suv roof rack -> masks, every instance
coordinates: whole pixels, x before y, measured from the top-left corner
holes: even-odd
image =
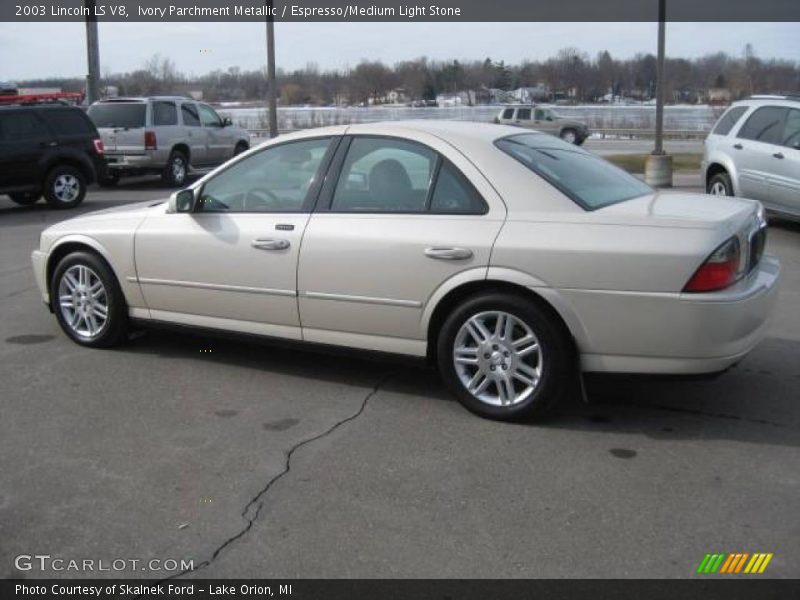
[[[800,101],[800,95],[796,94],[761,94],[757,95],[752,95],[746,99],[750,100],[783,100]]]

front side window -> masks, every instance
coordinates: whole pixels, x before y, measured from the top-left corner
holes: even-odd
[[[210,107],[206,105],[201,104],[197,106],[199,106],[200,118],[203,126],[208,127],[221,127],[221,121],[219,117],[215,111]]]
[[[498,148],[543,178],[587,210],[592,210],[634,198],[654,193],[651,188],[633,176],[591,153],[579,149],[557,138],[543,134],[532,133],[511,136],[499,139],[494,143]]]
[[[220,173],[205,184],[201,191],[198,212],[250,213],[309,212],[309,191],[316,178],[324,157],[330,144],[331,137],[283,144],[269,148],[243,159]]]
[[[783,145],[792,148],[800,149],[800,110],[794,109],[790,109],[788,113],[781,137],[780,142]]]
[[[749,117],[740,130],[737,137],[772,144],[777,144],[779,140],[785,115],[788,109],[782,107],[773,106],[759,108]]]
[[[737,106],[729,109],[719,120],[712,132],[713,134],[720,135],[727,135],[747,110],[747,106]]]
[[[181,110],[184,126],[197,127],[201,125],[196,107],[192,104],[181,104]]]
[[[421,212],[425,210],[431,178],[437,157],[435,152],[420,144],[393,138],[364,137],[354,139],[349,148],[332,200],[331,210],[338,212]]]
[[[157,101],[152,103],[152,120],[154,126],[166,126],[177,125],[178,120],[177,115],[177,109],[174,102],[161,101]]]
[[[517,110],[517,119],[520,120],[530,120],[531,118],[531,109],[529,108],[521,108]]]
[[[36,117],[32,112],[22,112],[20,113],[7,114],[0,115],[0,140],[7,142],[34,140],[49,137],[49,133],[46,128]]]
[[[545,111],[541,109],[536,109],[535,112],[535,120],[539,121],[544,120],[545,120]]]

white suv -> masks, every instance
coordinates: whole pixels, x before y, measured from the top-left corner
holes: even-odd
[[[739,196],[760,200],[768,211],[788,217],[800,218],[800,97],[784,96],[755,96],[749,99],[734,103],[721,117],[706,140],[702,167],[707,193],[715,195]]]

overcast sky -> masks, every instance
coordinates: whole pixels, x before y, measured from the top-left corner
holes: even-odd
[[[536,59],[547,58],[564,46],[575,46],[592,56],[606,48],[616,57],[629,57],[641,52],[655,52],[656,23],[397,23],[276,23],[277,67],[289,70],[314,62],[323,68],[353,66],[363,58],[379,59],[387,63],[424,56],[436,59],[482,59],[488,57],[516,64],[525,58]],[[178,69],[188,74],[202,74],[211,70],[237,66],[245,70],[263,67],[265,60],[264,24],[258,23],[100,23],[99,30],[102,73],[139,69],[156,52],[174,60]],[[82,23],[0,23],[0,80],[18,80],[56,76],[82,76],[85,72],[85,29]],[[669,56],[689,58],[720,51],[740,56],[745,43],[752,43],[758,57],[800,60],[800,25],[796,23],[670,23],[667,30],[667,52]]]

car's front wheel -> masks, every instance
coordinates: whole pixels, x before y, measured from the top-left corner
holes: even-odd
[[[46,176],[44,187],[44,193],[47,204],[54,208],[72,208],[78,206],[84,199],[87,189],[86,179],[81,171],[71,166],[64,165],[53,168]]]
[[[576,144],[578,138],[577,133],[574,129],[570,128],[566,128],[561,131],[560,136],[562,140],[568,143],[572,144]]]
[[[707,193],[711,195],[724,196],[733,196],[734,194],[732,183],[729,175],[723,172],[715,174],[709,181],[707,185]]]
[[[9,194],[10,199],[17,204],[24,206],[29,206],[34,204],[38,202],[41,197],[41,193],[35,192],[22,192],[16,193]]]
[[[108,347],[120,342],[124,337],[127,326],[127,313],[125,300],[116,278],[106,263],[97,256],[88,252],[76,252],[66,256],[58,263],[52,277],[50,289],[52,307],[60,326],[71,339],[81,345],[93,347]]]
[[[444,381],[466,408],[483,417],[501,420],[519,420],[541,418],[550,412],[570,387],[572,372],[568,340],[548,312],[529,299],[505,293],[487,293],[470,298],[457,307],[445,321],[438,339],[437,350],[438,365]]]

